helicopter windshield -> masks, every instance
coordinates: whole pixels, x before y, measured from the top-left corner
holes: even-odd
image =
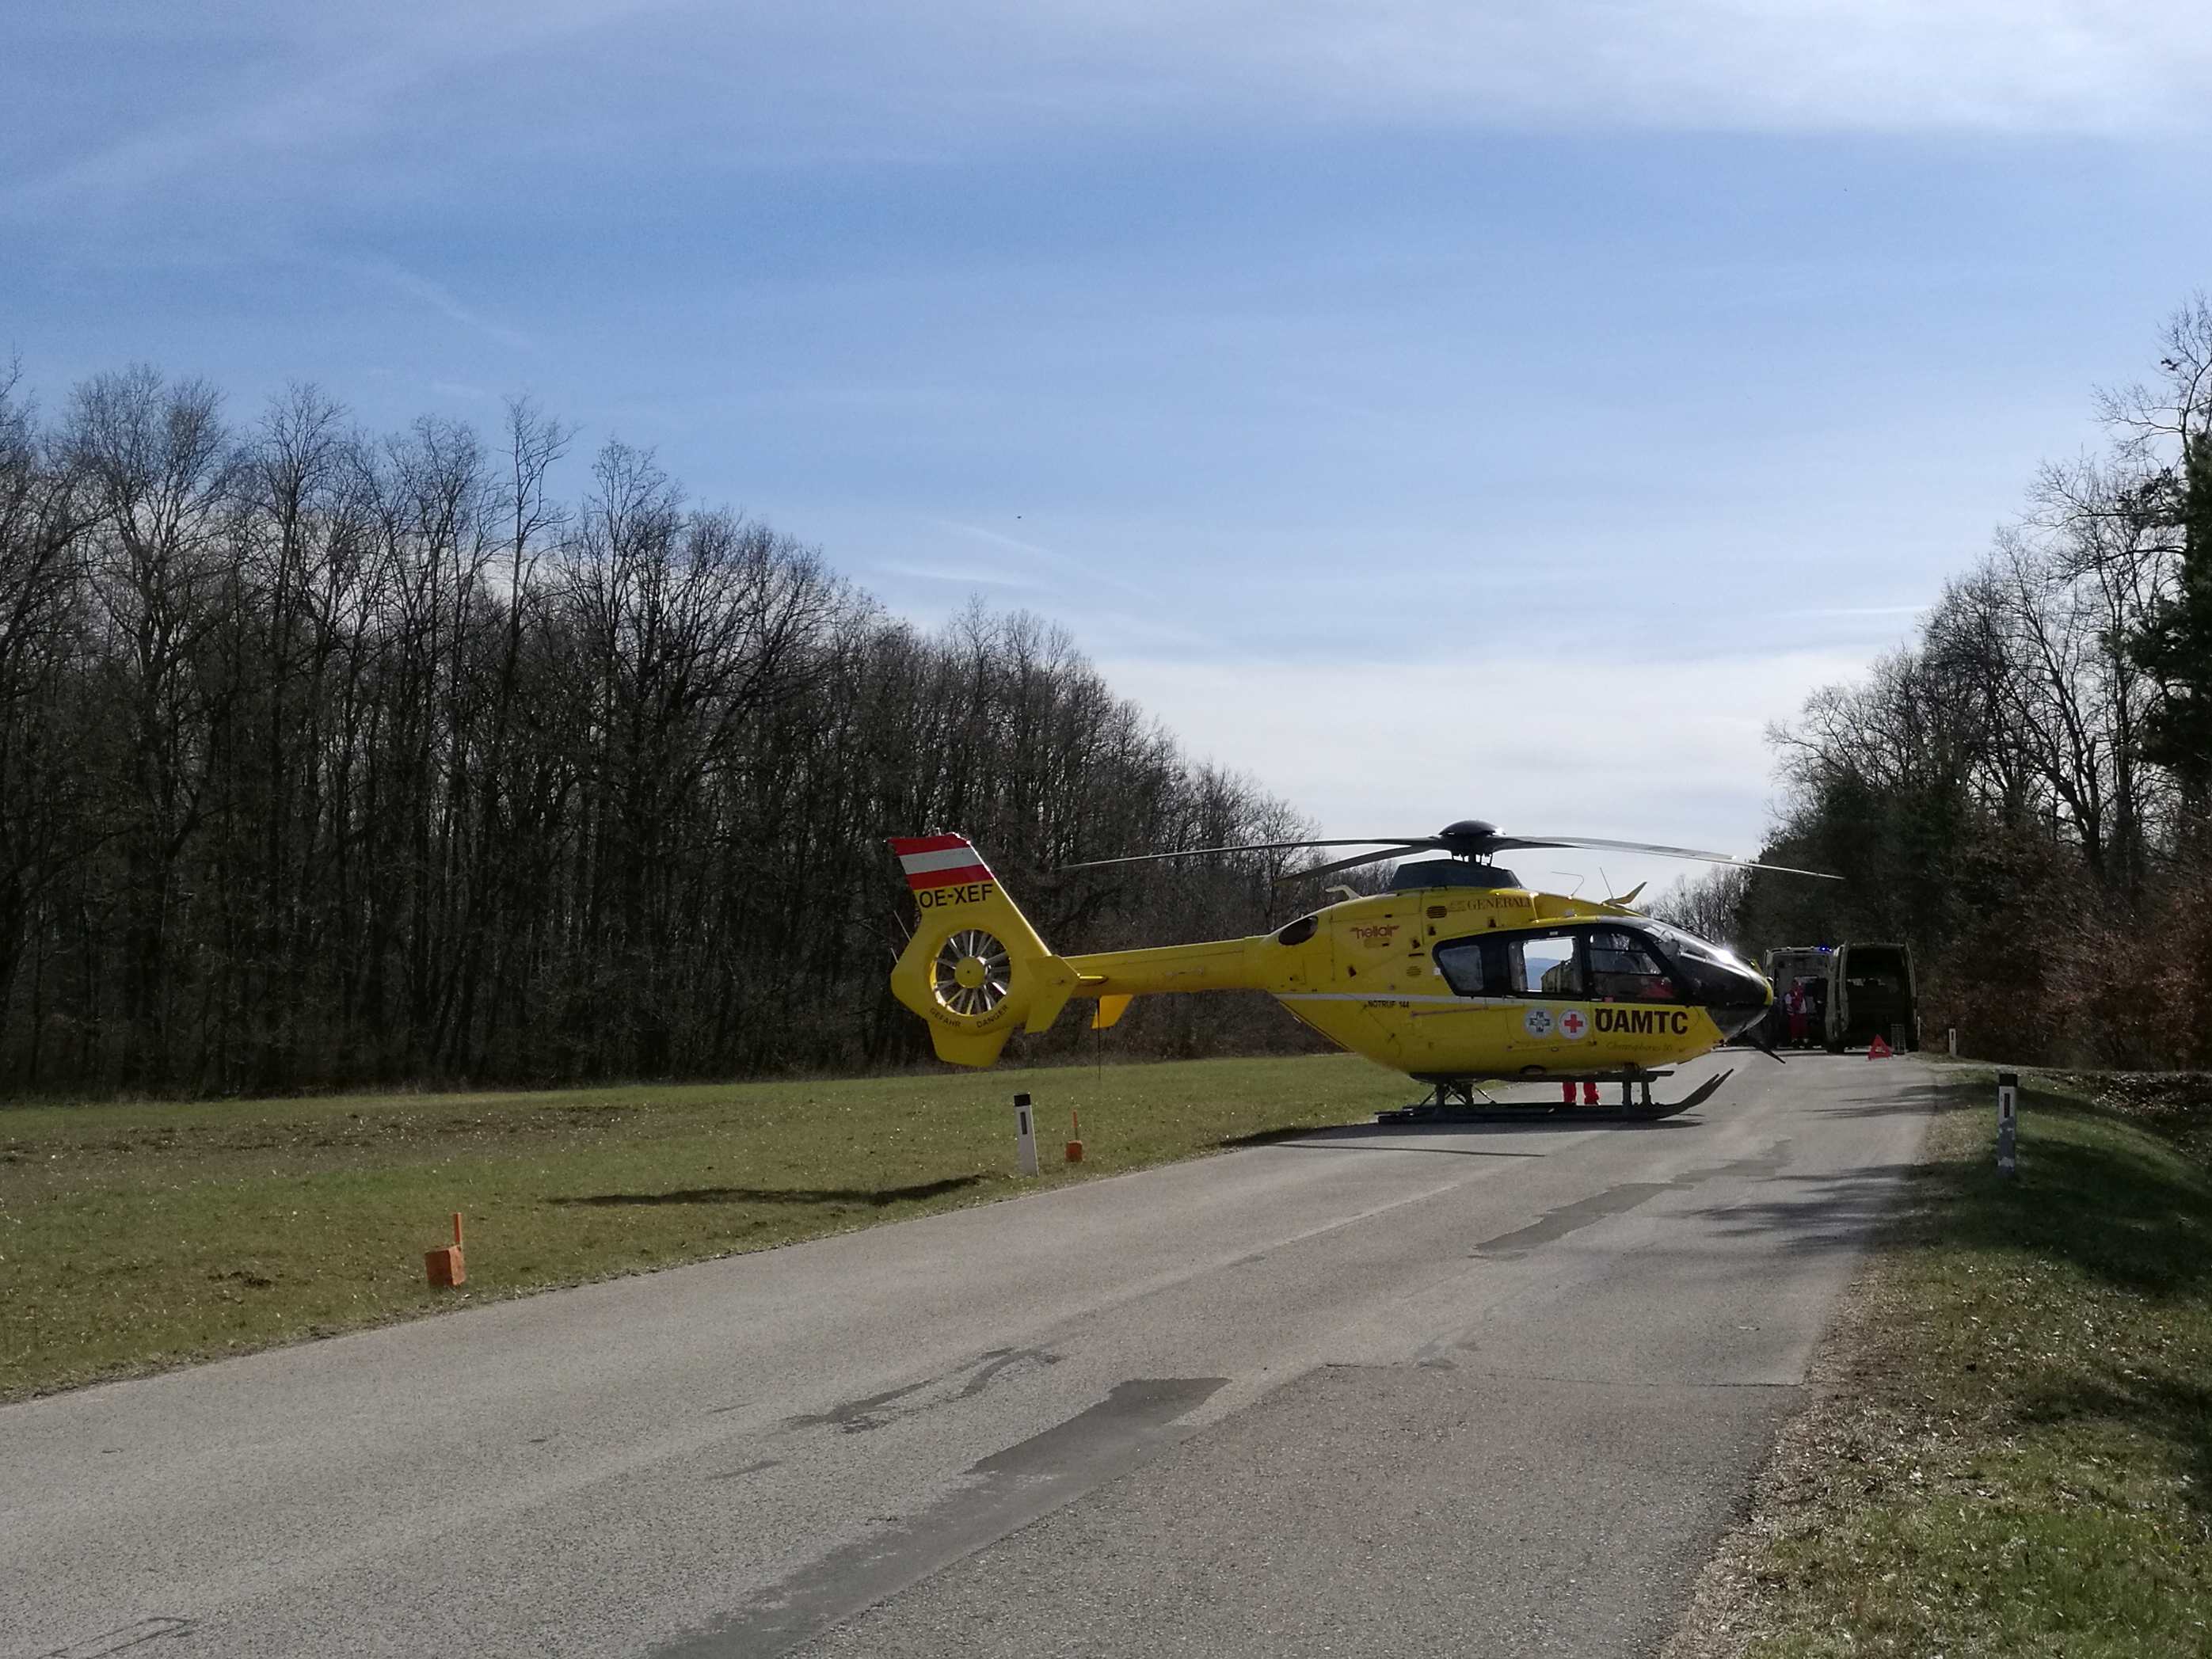
[[[1748,963],[1728,951],[1668,923],[1651,919],[1639,919],[1634,929],[1653,939],[1705,999],[1721,1003],[1742,1000],[1747,985],[1763,987],[1765,981]]]
[[[1615,927],[1592,928],[1587,936],[1591,995],[1600,1000],[1653,1000],[1674,999],[1679,994],[1668,972],[1644,939],[1632,930]]]
[[[1705,1006],[1725,1038],[1759,1019],[1770,1002],[1770,987],[1755,970],[1727,951],[1676,927],[1641,917],[1548,929],[1540,933],[1492,934],[1440,943],[1433,951],[1436,964],[1452,990],[1460,996],[1590,999],[1607,1002],[1678,1000]]]

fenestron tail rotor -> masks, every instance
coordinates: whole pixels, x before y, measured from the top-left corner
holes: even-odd
[[[996,937],[978,928],[953,933],[941,945],[931,964],[932,989],[938,1002],[949,1012],[968,1017],[987,1017],[1005,1000],[1010,988],[1012,967],[1010,952]]]

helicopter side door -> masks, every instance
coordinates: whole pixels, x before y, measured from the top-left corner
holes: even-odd
[[[1579,928],[1560,927],[1534,932],[1492,933],[1437,945],[1433,955],[1449,985],[1487,1016],[1462,1024],[1470,1049],[1462,1061],[1469,1068],[1504,1074],[1578,1073],[1591,1065],[1592,1016],[1588,999],[1586,964]],[[1435,1068],[1449,1069],[1440,1057]]]
[[[1589,1001],[1589,967],[1583,929],[1563,927],[1513,935],[1508,941],[1509,959],[1518,958],[1519,996],[1525,1000],[1516,1030],[1508,1029],[1509,1048],[1522,1068],[1540,1066],[1547,1071],[1580,1072],[1591,1065],[1592,1014]]]
[[[1543,930],[1494,933],[1437,946],[1437,964],[1455,992],[1497,1012],[1481,1025],[1490,1066],[1504,1073],[1609,1072],[1664,1060],[1698,1029],[1696,1006],[1666,964],[1633,929],[1583,922]]]
[[[1401,1063],[1419,1075],[1493,1076],[1512,1071],[1505,1053],[1510,1033],[1518,1030],[1522,1011],[1513,988],[1520,962],[1506,951],[1507,937],[1494,933],[1438,942],[1431,948],[1431,959],[1454,1000],[1439,998],[1413,1006]]]

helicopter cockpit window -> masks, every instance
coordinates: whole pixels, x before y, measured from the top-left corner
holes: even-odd
[[[1577,938],[1571,932],[1535,936],[1487,936],[1440,944],[1432,953],[1439,970],[1455,993],[1462,996],[1583,998],[1585,979]]]
[[[1600,1000],[1656,1000],[1677,999],[1678,991],[1664,968],[1636,935],[1622,929],[1595,929],[1588,935],[1590,995]]]
[[[1571,933],[1523,938],[1512,941],[1512,948],[1521,959],[1520,988],[1523,994],[1559,998],[1580,998],[1586,994],[1583,972],[1577,951],[1577,941]]]
[[[1511,976],[1520,964],[1509,959],[1508,939],[1492,937],[1458,940],[1437,945],[1433,952],[1436,964],[1454,993],[1464,996],[1502,997],[1514,994],[1518,988]]]

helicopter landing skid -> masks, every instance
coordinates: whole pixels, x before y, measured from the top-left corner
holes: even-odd
[[[1561,1083],[1619,1082],[1620,1098],[1615,1105],[1576,1105],[1547,1102],[1505,1103],[1476,1097],[1476,1085],[1468,1080],[1439,1083],[1426,1100],[1400,1109],[1376,1113],[1375,1121],[1380,1125],[1449,1124],[1489,1124],[1526,1121],[1565,1127],[1571,1124],[1660,1121],[1692,1109],[1711,1098],[1732,1074],[1732,1067],[1711,1077],[1679,1102],[1654,1102],[1650,1086],[1654,1079],[1672,1074],[1667,1072],[1640,1073],[1634,1078],[1548,1079]],[[1631,1098],[1633,1087],[1641,1097]]]

